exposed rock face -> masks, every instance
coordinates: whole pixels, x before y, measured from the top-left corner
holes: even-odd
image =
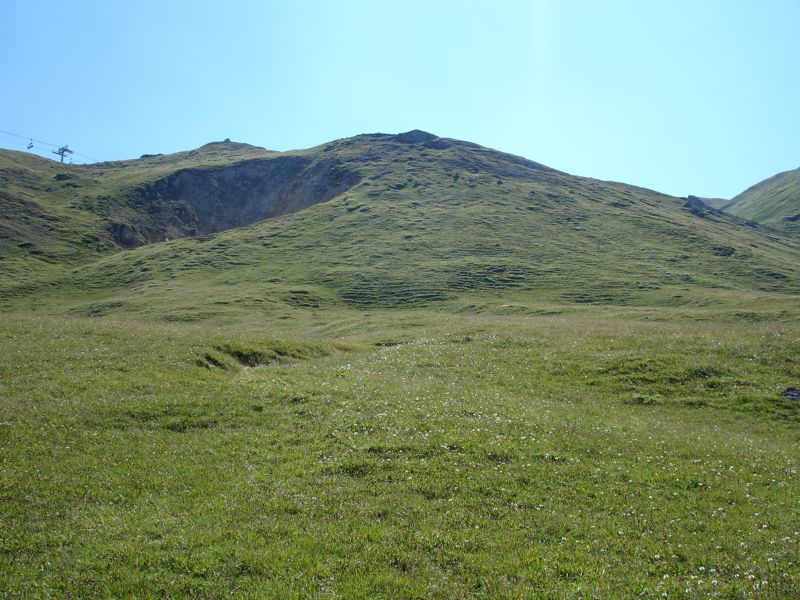
[[[112,223],[110,232],[113,239],[118,245],[127,248],[132,248],[144,244],[145,240],[135,226],[125,223]]]
[[[344,192],[361,180],[359,175],[342,167],[334,160],[313,161],[309,158],[297,156],[285,156],[272,159],[252,160],[226,167],[211,169],[184,169],[171,174],[153,183],[139,187],[132,194],[128,204],[136,213],[148,215],[133,227],[140,236],[135,242],[133,232],[124,228],[116,228],[111,234],[120,246],[129,247],[143,243],[188,236],[209,234],[232,228],[245,226],[264,219],[292,213],[318,203],[327,201]]]
[[[701,217],[705,216],[706,212],[708,208],[702,200],[696,196],[690,195],[684,205],[687,208],[694,214]]]

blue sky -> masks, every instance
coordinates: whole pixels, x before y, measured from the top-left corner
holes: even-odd
[[[515,153],[571,173],[635,184],[673,194],[729,197],[775,173],[800,166],[800,1],[796,0],[529,0],[525,1],[309,0],[205,2],[3,0],[0,6],[0,70],[4,89],[0,97],[0,146],[23,150],[26,142],[8,132],[76,149],[75,161],[133,158],[142,154],[185,150],[225,137],[279,150],[307,147],[365,132],[398,132],[417,128]],[[49,148],[39,144],[34,149],[47,155]]]

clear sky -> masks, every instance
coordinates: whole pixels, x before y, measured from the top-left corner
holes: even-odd
[[[417,128],[511,152],[575,174],[627,182],[673,194],[728,197],[773,174],[800,166],[800,0],[286,0],[218,1],[141,0],[2,0],[0,47],[0,146],[24,150],[27,142],[7,132],[74,148],[76,162],[133,158],[145,153],[172,152],[227,138],[279,150],[309,147],[337,138],[369,132],[399,132]],[[47,155],[51,148],[38,144],[33,149]]]

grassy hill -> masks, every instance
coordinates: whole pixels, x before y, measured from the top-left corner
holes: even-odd
[[[753,186],[732,199],[731,203],[725,206],[724,210],[730,213],[792,234],[796,237],[800,232],[800,168],[790,171],[780,173]]]
[[[704,204],[712,208],[717,209],[721,209],[729,203],[730,201],[726,199],[718,198],[701,198]]]
[[[213,143],[190,152],[93,165],[64,165],[19,153],[0,151],[0,588],[6,598],[220,598],[617,598],[646,597],[800,598],[798,515],[800,443],[800,246],[792,237],[709,207],[698,198],[673,198],[650,190],[569,175],[517,156],[416,131],[398,135],[363,135],[284,154],[230,142]]]
[[[119,248],[128,231],[141,238],[140,230],[131,228],[129,223],[151,225],[164,239],[170,230],[169,215],[161,221],[162,213],[148,219],[147,211],[134,205],[131,199],[136,189],[184,168],[206,168],[234,163],[239,160],[270,154],[263,150],[244,145],[226,144],[222,152],[216,144],[210,144],[195,151],[133,160],[83,165],[67,165],[22,152],[0,150],[0,278],[28,280],[40,273],[59,272],[68,265],[83,264]],[[146,226],[151,238],[158,239]],[[167,204],[162,212],[171,208]]]
[[[212,144],[193,152],[120,163],[70,167],[68,179],[50,183],[62,167],[37,158],[14,194],[43,213],[28,219],[40,229],[16,231],[11,255],[0,263],[7,273],[24,272],[27,276],[3,278],[3,309],[27,308],[34,294],[37,309],[83,315],[126,314],[140,317],[191,320],[287,316],[306,309],[335,310],[446,305],[448,310],[473,311],[514,307],[537,310],[540,304],[695,307],[741,313],[746,300],[750,314],[785,314],[800,292],[800,245],[703,206],[640,188],[568,175],[516,156],[420,132],[397,135],[362,135],[297,152],[273,153],[239,144]],[[43,230],[53,214],[62,228]],[[34,184],[49,194],[39,199]],[[45,262],[58,268],[34,270]],[[166,238],[182,238],[163,243],[147,243]]]

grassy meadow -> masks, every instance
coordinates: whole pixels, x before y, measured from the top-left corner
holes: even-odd
[[[787,598],[800,596],[800,445],[800,404],[780,394],[800,381],[800,327],[795,323],[647,322],[632,315],[591,312],[556,315],[457,314],[420,309],[325,313],[247,326],[10,314],[0,316],[0,586],[6,598],[239,597],[292,598],[605,598],[654,597]]]
[[[627,185],[578,177],[474,144],[415,132],[355,136],[306,150],[278,153],[226,141],[188,152],[92,165],[65,165],[9,151],[0,151],[0,595],[4,598],[708,598],[800,598],[800,403],[784,390],[800,387],[800,246],[793,237],[690,201]]]

